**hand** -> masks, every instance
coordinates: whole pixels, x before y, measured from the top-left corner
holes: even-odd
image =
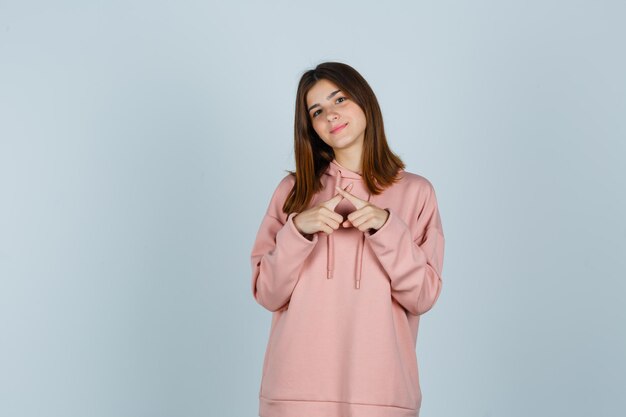
[[[364,232],[370,229],[378,230],[385,224],[390,214],[386,209],[382,209],[372,204],[353,195],[346,190],[336,187],[339,194],[349,200],[356,208],[356,210],[352,212],[346,217],[349,219],[343,222],[343,227],[357,227],[360,231]]]
[[[344,197],[340,194],[336,194],[330,199],[321,203],[318,205],[302,212],[293,217],[294,224],[299,231],[306,236],[321,231],[330,234],[339,228],[340,224],[343,220],[343,216],[333,210]],[[340,191],[347,192],[346,190],[351,189],[353,184],[351,182],[345,189]]]

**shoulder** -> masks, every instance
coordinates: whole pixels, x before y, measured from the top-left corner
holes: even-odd
[[[286,219],[286,214],[282,210],[284,204],[290,192],[295,184],[295,175],[288,173],[279,181],[274,190],[267,210],[267,214],[284,222]]]
[[[393,186],[399,186],[403,192],[410,192],[411,194],[415,194],[426,199],[436,192],[432,183],[429,179],[422,175],[408,171],[402,170],[399,172],[400,181]]]
[[[437,199],[434,186],[431,180],[422,175],[405,171],[401,171],[402,177],[401,181],[397,185],[403,186],[395,196],[400,195],[399,204],[397,208],[397,213],[404,217],[406,223],[411,226],[416,240],[421,236],[427,228],[435,227],[440,230],[442,229]]]
[[[276,186],[274,193],[275,198],[284,200],[287,196],[295,184],[295,175],[288,173],[280,180]]]

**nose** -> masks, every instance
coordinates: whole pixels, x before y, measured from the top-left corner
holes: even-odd
[[[327,111],[327,119],[330,121],[337,120],[339,116],[338,115],[337,113],[333,111],[329,111],[328,113]]]

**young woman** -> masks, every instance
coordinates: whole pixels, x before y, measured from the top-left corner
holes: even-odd
[[[295,112],[295,172],[289,172],[276,187],[258,231],[251,255],[253,297],[260,305],[273,313],[259,393],[259,416],[264,417],[418,417],[422,400],[415,347],[420,317],[433,307],[441,292],[444,249],[444,236],[434,188],[425,177],[405,171],[403,161],[389,149],[377,99],[365,79],[353,68],[343,63],[325,62],[303,74],[298,86]]]

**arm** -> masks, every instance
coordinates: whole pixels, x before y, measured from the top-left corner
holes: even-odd
[[[252,277],[252,293],[257,302],[270,311],[277,311],[289,302],[292,293],[298,281],[300,272],[305,260],[315,247],[319,236],[315,233],[310,241],[299,232],[293,222],[293,218],[297,213],[290,213],[285,224],[269,213],[266,213],[257,234],[251,255]]]
[[[419,236],[414,239],[408,226],[393,209],[386,208],[390,214],[384,225],[372,234],[366,231],[365,235],[378,259],[390,278],[391,292],[393,297],[410,313],[414,315],[420,315],[430,310],[438,298],[442,287],[442,272],[445,241],[435,193],[431,186],[430,192],[418,217],[417,223]]]

